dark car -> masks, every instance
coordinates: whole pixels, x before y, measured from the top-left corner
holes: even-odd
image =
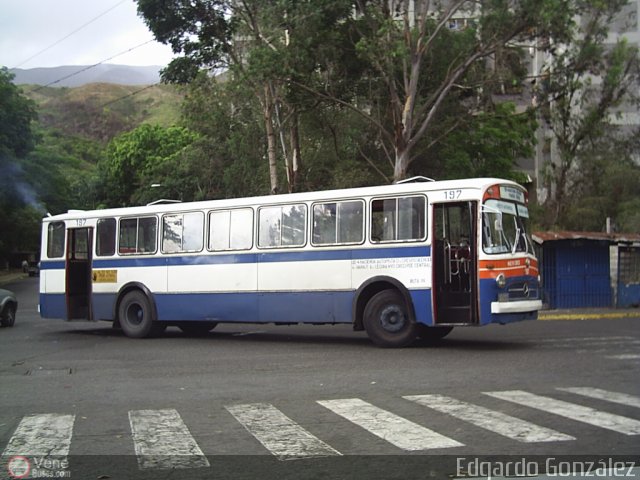
[[[18,303],[17,304],[17,299],[11,291],[0,289],[0,325],[3,327],[10,327],[14,325]]]
[[[40,269],[40,263],[38,262],[28,262],[27,272],[30,277],[37,276],[39,275]]]

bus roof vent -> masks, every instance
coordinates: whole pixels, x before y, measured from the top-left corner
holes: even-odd
[[[162,204],[166,204],[183,203],[179,200],[169,199],[159,199],[152,202],[146,204],[146,206],[150,206]]]
[[[414,183],[419,182],[433,182],[436,180],[431,178],[423,176],[415,176],[413,177],[401,180],[394,182],[394,184]]]

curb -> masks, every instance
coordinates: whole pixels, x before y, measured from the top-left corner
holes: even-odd
[[[640,311],[626,311],[622,312],[611,312],[589,313],[584,312],[582,313],[547,313],[539,312],[538,316],[538,320],[548,321],[549,320],[584,320],[607,319],[634,318],[640,318]]]
[[[5,275],[1,274],[0,275],[0,286],[20,280],[28,277],[28,275],[24,273],[10,273]]]

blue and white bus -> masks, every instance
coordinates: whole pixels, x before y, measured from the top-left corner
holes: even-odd
[[[270,196],[183,203],[160,203],[137,207],[70,212],[43,219],[39,308],[43,318],[106,320],[121,328],[127,336],[138,338],[158,334],[171,324],[187,332],[207,332],[222,322],[293,324],[351,324],[355,330],[365,330],[375,344],[388,347],[406,346],[418,337],[439,339],[458,326],[475,326],[535,319],[541,306],[538,265],[528,231],[527,192],[512,181],[484,178],[449,181],[412,181],[383,186]]]

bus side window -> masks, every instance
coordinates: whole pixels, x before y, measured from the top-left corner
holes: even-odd
[[[259,233],[258,246],[262,248],[288,246],[286,247],[303,246],[306,240],[306,205],[302,204],[290,205],[264,207],[259,209]]]
[[[167,215],[163,216],[163,226],[162,249],[163,253],[194,252],[198,252],[202,250],[203,246],[204,224],[204,214],[201,212],[191,212],[187,213],[183,213]]]
[[[331,245],[355,243],[361,243],[363,239],[364,202],[360,200],[348,201],[317,204],[313,205],[313,245]]]
[[[157,227],[157,219],[154,217],[139,218],[138,235],[138,253],[155,253],[156,249]]]
[[[396,214],[397,199],[381,199],[372,201],[371,205],[371,238],[373,242],[379,242],[392,241],[396,239],[395,232],[395,228],[396,224],[395,220]]]
[[[65,233],[65,222],[51,222],[48,227],[47,250],[47,258],[59,258],[64,255]]]
[[[116,222],[115,218],[106,218],[97,220],[96,256],[112,256],[115,254],[116,234]]]
[[[426,199],[422,196],[391,198],[373,200],[371,204],[371,239],[373,243],[407,240],[422,240],[426,238]]]
[[[157,221],[156,217],[138,217],[134,218],[120,219],[119,246],[118,250],[120,254],[127,254],[144,253],[146,254],[155,253],[156,249],[156,241]]]
[[[398,208],[398,240],[410,240],[423,239],[425,236],[425,217],[426,209],[424,197],[419,196],[415,197],[400,198]]]
[[[339,214],[338,237],[339,243],[362,243],[364,240],[364,202],[359,200],[357,201],[341,202],[339,205]]]
[[[214,251],[237,250],[246,250],[251,249],[253,242],[253,210],[249,208],[243,208],[239,209],[211,211],[209,215],[209,240],[208,249]]]

